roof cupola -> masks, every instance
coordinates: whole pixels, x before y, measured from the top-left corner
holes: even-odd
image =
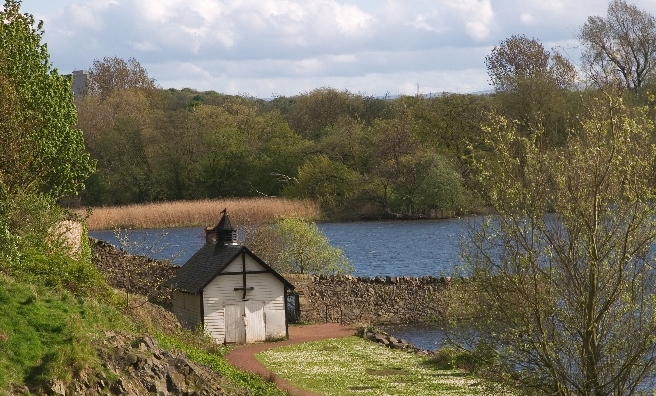
[[[227,208],[220,213],[223,215],[218,224],[214,228],[213,230],[216,236],[216,241],[217,247],[222,246],[231,246],[238,245],[237,238],[237,231],[232,227],[229,216],[227,213]]]

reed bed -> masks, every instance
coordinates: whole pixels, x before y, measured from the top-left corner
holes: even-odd
[[[319,211],[317,206],[309,200],[296,200],[281,198],[238,198],[236,199],[224,199],[168,202],[112,207],[103,207],[91,208],[91,213],[87,219],[86,223],[89,230],[166,228],[208,226],[213,226],[218,222],[221,216],[220,211],[227,210],[233,225],[246,226],[269,224],[275,221],[277,217],[288,215],[298,215],[315,221],[319,219]],[[82,209],[77,211],[81,216],[85,216],[86,211]]]

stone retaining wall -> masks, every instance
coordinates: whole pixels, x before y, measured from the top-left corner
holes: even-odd
[[[450,278],[419,277],[378,277],[328,276],[284,275],[295,287],[299,295],[301,315],[300,321],[314,323],[333,322],[357,325],[396,323],[420,323],[431,322],[454,316],[453,311],[460,311],[454,306],[458,299]],[[108,283],[114,287],[150,297],[152,301],[170,308],[170,290],[160,287],[162,283],[174,275],[179,267],[166,261],[153,260],[143,256],[130,255],[108,243],[91,238],[94,264],[104,275]]]
[[[179,267],[167,261],[161,260],[156,260],[140,255],[132,255],[106,242],[89,237],[92,253],[92,260],[97,269],[103,274],[107,283],[112,287],[126,291],[132,294],[140,294],[148,297],[153,301],[166,307],[170,306],[171,296],[170,290],[161,286],[163,282],[171,278],[176,272]]]
[[[403,277],[379,277],[373,278],[345,276],[317,276],[287,275],[286,277],[295,287],[300,296],[301,322],[338,322],[348,324],[420,323],[430,322],[446,318],[449,313],[450,299],[448,295],[450,280],[446,278],[423,277],[419,278]]]

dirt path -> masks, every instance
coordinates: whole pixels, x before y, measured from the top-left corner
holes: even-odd
[[[302,396],[321,396],[316,393],[294,387],[291,383],[272,375],[273,373],[255,359],[254,355],[266,349],[276,348],[281,346],[331,338],[337,338],[351,336],[355,334],[355,329],[335,323],[328,323],[326,324],[306,325],[289,327],[289,339],[281,342],[254,344],[242,346],[234,349],[227,354],[226,358],[230,364],[244,371],[252,372],[266,379],[275,378],[276,385],[293,395]]]

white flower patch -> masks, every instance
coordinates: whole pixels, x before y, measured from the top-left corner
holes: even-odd
[[[433,395],[474,395],[483,393],[483,388],[475,385],[481,381],[458,370],[438,370],[424,364],[425,358],[414,354],[382,347],[357,337],[349,337],[304,343],[266,350],[258,354],[257,358],[277,375],[299,386],[327,395],[401,395],[410,394]]]

